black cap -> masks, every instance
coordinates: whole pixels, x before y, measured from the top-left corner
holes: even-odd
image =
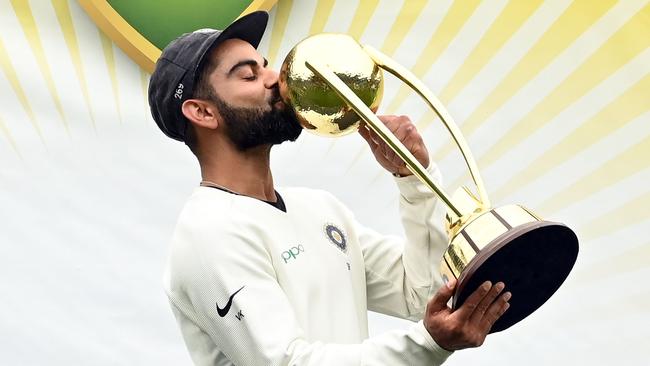
[[[268,13],[261,11],[257,11],[240,18],[223,30],[203,29],[184,34],[166,46],[157,62],[149,83],[148,96],[151,112],[154,120],[166,136],[184,142],[186,127],[188,123],[181,110],[182,103],[186,100],[192,98],[195,86],[205,59],[211,50],[226,40],[235,38],[243,40],[257,48],[265,30],[268,19]]]

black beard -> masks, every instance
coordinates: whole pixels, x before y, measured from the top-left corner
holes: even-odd
[[[234,107],[219,98],[215,96],[213,101],[216,105],[224,121],[226,134],[238,150],[245,151],[263,145],[273,145],[280,144],[285,141],[295,141],[302,132],[302,127],[299,123],[295,114],[291,108],[285,105],[284,109],[278,109],[273,105],[280,100],[277,92],[275,97],[270,103],[271,109],[266,111],[261,108],[250,108]]]

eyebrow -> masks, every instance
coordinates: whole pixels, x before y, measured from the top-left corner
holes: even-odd
[[[245,66],[258,67],[258,64],[259,65],[257,61],[252,59],[247,59],[238,62],[228,71],[227,75],[230,76],[239,68]],[[268,60],[265,58],[263,58],[264,62],[262,67],[266,67],[268,64]]]

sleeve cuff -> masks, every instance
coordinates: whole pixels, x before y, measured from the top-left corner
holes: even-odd
[[[407,201],[411,202],[418,199],[436,197],[436,194],[427,186],[423,183],[414,175],[410,175],[405,177],[394,177],[395,181],[401,194]],[[442,180],[440,172],[437,165],[432,161],[431,161],[427,170],[437,185],[442,189]]]
[[[423,323],[423,320],[421,320],[416,324],[414,326],[415,330],[422,336],[425,342],[424,343],[425,348],[432,352],[437,360],[440,364],[444,362],[453,352],[445,349],[438,345],[426,329]]]

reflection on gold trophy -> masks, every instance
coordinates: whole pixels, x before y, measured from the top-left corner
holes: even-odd
[[[293,48],[287,56],[280,70],[280,92],[285,103],[294,109],[303,127],[309,131],[323,136],[340,136],[356,131],[362,120],[388,144],[405,162],[409,170],[433,191],[447,206],[446,224],[450,242],[441,262],[440,271],[444,281],[457,278],[458,283],[452,306],[457,309],[475,289],[486,280],[494,282],[503,281],[513,294],[510,308],[494,325],[491,332],[504,330],[531,314],[552,296],[567,277],[576,260],[578,252],[578,239],[571,229],[560,223],[545,221],[520,204],[492,208],[476,164],[460,131],[442,104],[414,75],[385,55],[369,46],[362,46],[349,36],[341,34],[318,34],[302,41]],[[478,192],[478,198],[466,187],[459,188],[451,198],[437,186],[426,170],[375,115],[383,93],[383,69],[396,76],[417,92],[436,113],[447,128],[462,154]]]

